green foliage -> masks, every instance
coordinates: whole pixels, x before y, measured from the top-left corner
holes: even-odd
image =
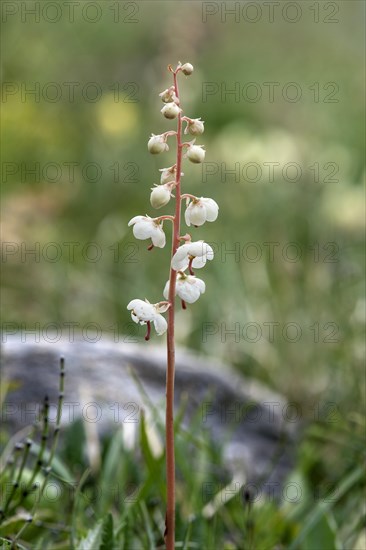
[[[364,512],[361,505],[365,488],[365,474],[363,464],[362,432],[342,431],[347,438],[346,448],[354,447],[353,468],[345,469],[339,454],[340,429],[337,424],[331,429],[320,421],[312,425],[299,449],[298,464],[284,486],[296,485],[295,498],[287,489],[280,500],[261,494],[251,498],[246,496],[245,487],[239,487],[237,493],[229,500],[221,498],[230,481],[217,448],[203,433],[193,438],[191,432],[198,433],[193,421],[190,431],[177,427],[177,548],[213,550],[218,547],[235,550],[287,548],[293,550],[307,550],[351,548],[362,535]],[[15,543],[20,547],[50,549],[74,547],[80,550],[111,549],[158,549],[163,543],[165,499],[165,469],[164,454],[156,454],[156,443],[151,437],[151,421],[155,426],[158,437],[163,440],[163,427],[154,421],[154,411],[150,411],[148,428],[144,413],[140,420],[139,438],[134,449],[127,449],[123,444],[119,430],[108,440],[101,441],[100,468],[93,472],[85,455],[81,464],[77,464],[67,454],[67,448],[78,444],[79,430],[70,429],[64,434],[62,446],[57,455],[57,464],[75,480],[63,479],[54,470],[48,480],[49,488],[57,481],[61,489],[55,499],[45,485],[45,495],[39,502],[32,524],[22,531],[32,505],[26,502],[2,523],[0,531],[4,546],[19,533]],[[316,436],[317,462],[314,461],[314,432]],[[339,459],[334,463],[329,459],[337,450]]]

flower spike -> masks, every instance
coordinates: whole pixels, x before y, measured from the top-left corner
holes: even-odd
[[[148,249],[163,248],[167,242],[163,226],[165,220],[172,222],[172,248],[169,279],[166,283],[163,292],[165,300],[152,304],[148,300],[134,299],[127,306],[134,322],[146,326],[145,341],[150,340],[153,325],[158,336],[167,332],[166,409],[166,464],[167,504],[164,539],[167,550],[175,550],[175,477],[174,454],[174,392],[175,346],[174,335],[176,302],[179,297],[182,308],[186,309],[188,304],[194,304],[206,291],[205,282],[194,275],[194,269],[203,268],[214,256],[213,248],[202,240],[193,241],[190,234],[181,235],[181,219],[182,201],[186,200],[185,221],[187,225],[197,227],[217,219],[219,208],[214,199],[182,193],[182,164],[185,159],[194,164],[204,163],[205,157],[204,145],[196,145],[196,138],[204,133],[204,121],[199,118],[184,117],[178,83],[180,75],[190,76],[194,71],[193,65],[187,62],[183,64],[179,61],[174,70],[173,65],[168,65],[168,70],[174,82],[158,95],[163,103],[161,113],[167,120],[176,120],[176,130],[169,130],[160,134],[152,134],[147,143],[148,152],[153,155],[169,152],[168,137],[173,137],[176,144],[176,158],[172,166],[160,169],[160,184],[156,184],[151,188],[150,201],[152,207],[158,209],[175,202],[174,212],[156,217],[144,216],[135,216],[127,224],[133,227],[133,234],[137,239],[150,241]],[[194,137],[191,141],[183,142],[183,123],[185,123],[184,134]],[[167,319],[162,315],[168,311]]]

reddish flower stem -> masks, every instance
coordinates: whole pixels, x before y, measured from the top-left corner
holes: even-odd
[[[145,336],[145,341],[149,341],[150,340],[151,330],[151,322],[149,321],[147,321],[147,332]]]
[[[191,194],[187,193],[183,194],[181,197],[182,199],[189,198],[193,200],[196,200],[197,198],[197,197]]]
[[[174,437],[174,388],[175,366],[175,341],[174,337],[175,307],[175,296],[177,272],[171,268],[170,273],[170,284],[168,301],[171,303],[168,312],[167,353],[166,394],[166,466],[167,500],[165,542],[167,550],[174,550],[175,546],[175,460]],[[176,139],[177,139],[176,182],[175,190],[176,196],[175,209],[175,213],[173,225],[172,248],[172,258],[175,253],[179,245],[180,226],[181,214],[181,188],[182,141],[181,137],[182,127],[182,117],[180,112],[178,116]],[[175,95],[179,100],[179,90],[177,80],[177,70],[174,74],[174,81]]]

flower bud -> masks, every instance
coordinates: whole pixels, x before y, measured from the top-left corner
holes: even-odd
[[[194,69],[193,65],[189,63],[184,63],[186,64],[182,65],[181,69],[184,75],[185,74],[187,76],[192,74]]]
[[[169,88],[160,93],[159,95],[164,103],[168,103],[172,102],[179,103],[178,99],[175,94],[175,90],[174,86],[173,86]]]
[[[158,154],[169,150],[168,144],[166,142],[166,136],[162,135],[156,135],[152,134],[152,135],[148,142],[148,151],[152,154]]]
[[[150,196],[150,200],[152,207],[158,209],[166,205],[170,201],[171,195],[170,186],[166,185],[158,185],[152,188],[152,191]]]
[[[163,184],[171,182],[176,180],[176,165],[173,166],[168,168],[166,168],[160,169],[161,175],[160,183]],[[183,172],[181,172],[181,176],[185,176]]]
[[[205,157],[205,152],[202,145],[190,145],[187,152],[187,158],[193,163],[201,163],[204,161]]]
[[[160,169],[161,175],[160,183],[163,184],[170,182],[175,179],[176,175],[176,168],[177,167],[173,166],[172,167]]]
[[[181,111],[181,110],[177,105],[176,103],[172,102],[165,104],[164,106],[161,110],[161,113],[168,119],[172,119],[176,118]]]
[[[195,119],[191,119],[187,120],[187,125],[184,132],[186,134],[190,133],[192,135],[201,135],[204,131],[204,121],[203,121],[199,118]]]

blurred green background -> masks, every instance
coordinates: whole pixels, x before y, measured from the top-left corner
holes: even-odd
[[[363,7],[362,2],[302,3],[296,8],[283,2],[275,7],[242,3],[152,2],[107,2],[81,3],[71,8],[60,3],[40,3],[34,16],[34,3],[3,5],[3,76],[2,97],[3,123],[2,205],[3,225],[3,321],[31,329],[39,322],[41,329],[52,322],[67,335],[66,322],[78,323],[77,328],[88,328],[88,339],[94,337],[92,322],[102,329],[104,337],[143,339],[143,329],[137,334],[125,306],[135,296],[158,302],[168,275],[169,248],[147,252],[147,242],[136,241],[126,223],[136,214],[154,214],[149,203],[150,187],[159,181],[158,169],[174,163],[174,143],[169,154],[150,156],[146,147],[148,136],[174,128],[174,123],[162,119],[158,93],[172,83],[166,65],[189,61],[196,67],[191,78],[181,77],[181,91],[186,115],[206,120],[206,130],[200,141],[207,149],[205,166],[185,165],[184,191],[214,198],[220,205],[219,221],[193,230],[193,236],[212,242],[217,256],[199,275],[207,282],[207,292],[197,304],[177,316],[178,341],[192,348],[226,359],[251,375],[261,378],[296,400],[309,395],[325,398],[359,394],[364,320],[363,279],[363,71]],[[271,339],[268,323],[277,323]],[[237,170],[236,175],[225,174],[225,170]],[[36,249],[35,255],[25,253],[27,249]]]

